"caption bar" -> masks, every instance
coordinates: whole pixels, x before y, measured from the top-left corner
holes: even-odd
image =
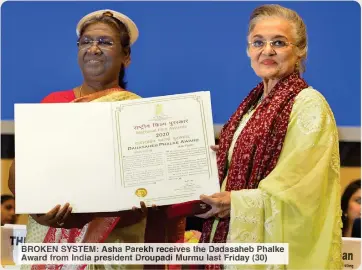
[[[147,244],[143,243],[137,244],[110,244],[20,244],[16,260],[18,264],[125,264],[133,265],[142,264],[181,264],[185,265],[216,264],[269,264],[288,265],[288,244],[283,243],[263,244],[192,244]]]

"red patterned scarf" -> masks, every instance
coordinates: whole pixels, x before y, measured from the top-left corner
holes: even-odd
[[[228,159],[228,152],[233,139],[234,134],[243,116],[256,104],[263,94],[264,87],[263,83],[259,83],[249,94],[243,101],[236,111],[222,129],[220,136],[219,149],[217,156],[218,172],[221,185],[227,175],[226,191],[257,188],[260,181],[266,177],[275,167],[282,149],[287,130],[290,115],[295,98],[303,89],[308,87],[307,83],[300,77],[298,73],[293,73],[278,82],[267,96],[265,97],[243,129],[235,144],[230,164],[227,167]],[[213,239],[214,243],[225,243],[226,241],[229,228],[229,218],[225,219],[220,219]],[[210,242],[210,239],[214,218],[211,218],[204,222],[203,230],[200,242],[206,243]],[[219,269],[221,266],[210,266],[206,269]]]

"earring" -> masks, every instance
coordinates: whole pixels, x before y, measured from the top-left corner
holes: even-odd
[[[295,66],[295,70],[299,70],[299,62],[296,62]]]

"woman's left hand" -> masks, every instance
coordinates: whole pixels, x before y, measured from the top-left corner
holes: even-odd
[[[211,206],[211,209],[207,212],[203,214],[195,216],[206,219],[214,216],[219,218],[223,218],[231,216],[230,215],[231,201],[230,192],[219,192],[221,193],[216,193],[210,196],[202,195],[200,196],[200,200],[207,204]]]

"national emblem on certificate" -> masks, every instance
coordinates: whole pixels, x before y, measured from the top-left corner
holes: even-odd
[[[106,212],[127,210],[143,201],[149,206],[155,204],[160,206],[198,200],[201,194],[212,194],[220,191],[217,173],[216,154],[209,147],[215,144],[213,127],[210,92],[201,92],[122,101],[79,104],[15,104],[16,145],[17,213],[45,213],[56,204],[68,202],[73,206],[73,212]],[[42,197],[42,202],[30,200],[26,192],[30,188],[33,192],[33,199],[37,196]],[[63,183],[62,187],[52,188],[59,182]],[[36,164],[43,164],[41,170]]]

